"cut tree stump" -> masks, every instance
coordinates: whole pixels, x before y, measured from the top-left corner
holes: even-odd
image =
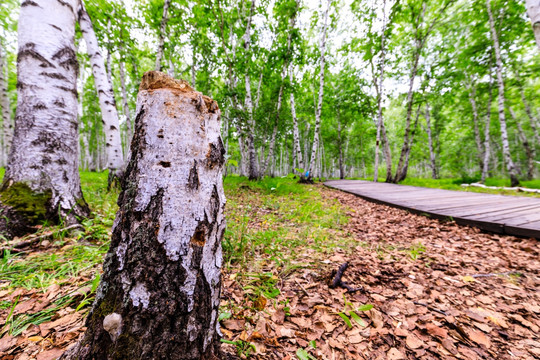
[[[220,297],[222,254],[221,242],[225,228],[224,209],[225,200],[222,181],[225,150],[220,135],[220,112],[215,101],[190,88],[186,82],[173,79],[163,73],[152,71],[144,75],[138,96],[134,138],[131,145],[131,155],[122,184],[122,191],[118,201],[119,209],[113,229],[111,245],[104,264],[104,271],[93,307],[86,321],[87,330],[79,344],[64,354],[63,359],[219,359],[220,341],[218,315]]]

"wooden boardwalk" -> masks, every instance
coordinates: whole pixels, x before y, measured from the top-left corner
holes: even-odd
[[[428,214],[432,217],[443,219],[451,218],[459,224],[474,226],[492,232],[540,239],[540,199],[536,198],[498,195],[479,193],[444,190],[356,180],[333,180],[325,182],[327,186],[357,195],[363,198],[374,202],[404,209],[420,214]]]

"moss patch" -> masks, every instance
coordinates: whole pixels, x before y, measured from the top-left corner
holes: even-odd
[[[35,192],[26,183],[15,183],[0,193],[0,200],[6,205],[10,206],[18,213],[27,218],[30,223],[35,224],[46,219],[47,217],[47,203],[52,199],[52,191],[48,191],[41,193]]]

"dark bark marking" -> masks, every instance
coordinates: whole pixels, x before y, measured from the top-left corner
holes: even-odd
[[[37,102],[37,103],[33,105],[33,109],[38,110],[48,109],[47,108],[47,107],[45,103],[41,102]]]
[[[17,57],[17,61],[19,62],[26,57],[28,57],[37,60],[41,62],[40,66],[45,68],[50,67],[55,67],[52,63],[34,49],[35,45],[34,43],[27,43],[18,53]]]
[[[76,88],[71,88],[64,86],[59,85],[55,85],[53,86],[64,91],[71,93],[76,97],[78,97],[78,92]]]
[[[63,30],[59,27],[53,24],[49,24],[50,26],[60,31],[61,31]]]
[[[64,102],[63,103],[63,99],[57,99],[55,100],[54,100],[53,104],[61,108],[65,108],[66,106]]]
[[[224,157],[225,153],[225,149],[220,136],[218,140],[217,144],[211,143],[206,157],[207,157],[207,166],[211,169],[212,169],[217,165],[221,166],[222,164],[223,166],[225,159]]]
[[[206,239],[207,226],[204,221],[200,223],[199,223],[190,241],[191,244],[197,246],[202,247],[205,245]]]
[[[48,77],[55,79],[63,80],[67,80],[67,78],[63,75],[59,73],[53,73],[41,72],[40,75]]]
[[[70,8],[73,13],[75,13],[75,11],[71,5],[71,4],[68,3],[62,0],[57,0],[60,4],[69,8]]]
[[[117,128],[113,125],[111,125],[110,128],[110,130],[117,130]]]
[[[40,7],[42,6],[40,6],[35,2],[31,0],[28,0],[24,1],[21,5],[21,7],[30,6],[34,6],[42,8]]]
[[[169,168],[171,165],[171,163],[169,162],[163,161],[161,161],[157,164],[165,168]]]
[[[197,162],[195,159],[194,162],[193,166],[190,170],[187,186],[189,189],[194,190],[198,189],[200,184],[197,168]]]
[[[158,131],[157,137],[163,139],[164,137],[164,131],[165,130],[161,129]]]

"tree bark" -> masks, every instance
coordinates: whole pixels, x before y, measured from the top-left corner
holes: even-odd
[[[158,35],[158,46],[156,54],[155,71],[162,71],[162,66],[161,64],[163,56],[164,48],[165,35],[168,18],[168,9],[172,0],[165,0],[164,3],[162,19],[160,25],[160,31]]]
[[[496,68],[498,87],[499,88],[498,95],[499,118],[504,159],[506,163],[506,167],[510,177],[512,187],[519,186],[519,180],[518,180],[515,166],[511,156],[508,138],[507,127],[505,113],[505,90],[503,76],[503,66],[500,51],[499,41],[491,8],[490,0],[486,0],[486,5],[489,18],[489,22],[496,58]]]
[[[469,87],[469,102],[470,100],[473,115],[473,119],[475,140],[479,161],[479,166],[482,170],[484,166],[484,151],[482,142],[480,134],[479,123],[479,119],[478,110],[476,102],[476,89],[472,81]]]
[[[246,93],[245,102],[248,114],[248,125],[250,130],[247,135],[246,139],[248,143],[249,161],[249,165],[248,176],[250,180],[255,180],[259,179],[261,175],[258,170],[257,165],[257,161],[254,141],[255,123],[253,113],[253,106],[251,90],[251,83],[249,71],[249,59],[246,69],[245,78]],[[255,0],[254,0],[251,5],[250,13],[248,19],[245,36],[245,46],[246,53],[250,53],[251,35],[251,26],[252,18],[255,7]]]
[[[489,163],[491,152],[490,146],[491,142],[490,136],[491,116],[491,110],[493,95],[492,80],[493,82],[492,76],[491,65],[489,71],[489,92],[486,117],[486,122],[484,130],[484,156],[482,173],[481,178],[481,183],[484,183],[488,175],[489,169]]]
[[[538,145],[540,145],[540,135],[538,131],[538,129],[536,125],[536,120],[534,116],[533,115],[530,105],[525,96],[525,94],[522,86],[520,84],[520,93],[523,104],[525,108],[526,113],[529,119],[531,128],[532,128],[535,140]]]
[[[126,118],[126,148],[129,149],[129,148],[133,133],[133,127],[129,105],[128,96],[126,86],[126,78],[124,66],[124,63],[122,59],[120,59],[119,64],[119,69],[121,86],[123,107],[124,110],[124,114]],[[127,155],[128,151],[125,152]]]
[[[79,24],[86,43],[95,84],[98,95],[102,118],[103,127],[105,135],[105,141],[107,160],[107,166],[109,173],[117,177],[121,177],[124,165],[124,160],[121,141],[119,119],[110,77],[107,75],[107,71],[103,57],[100,50],[91,20],[84,6],[83,0],[79,0],[78,14]]]
[[[428,103],[426,103],[426,114],[425,112],[426,120],[426,128],[428,136],[428,142],[430,157],[430,164],[432,172],[432,178],[434,179],[438,179],[438,174],[436,162],[436,157],[433,144],[433,139],[431,123],[431,117],[430,108]]]
[[[381,137],[381,129],[383,125],[383,119],[382,102],[383,90],[384,70],[386,50],[385,47],[386,23],[386,16],[385,12],[386,8],[386,2],[387,1],[383,0],[383,22],[384,20],[381,36],[381,55],[379,66],[379,81],[378,85],[376,84],[378,113],[377,116],[376,149],[375,150],[374,179],[372,181],[377,182],[378,180],[379,154],[379,149]]]
[[[537,0],[526,0],[527,12],[531,21],[532,26],[535,37],[536,43],[540,51],[540,2]]]
[[[327,34],[328,15],[332,0],[328,0],[326,9],[324,15],[324,21],[319,44],[320,56],[319,64],[320,66],[320,84],[319,88],[318,101],[315,114],[315,126],[314,137],[312,146],[310,163],[306,181],[312,182],[313,175],[312,173],[315,167],[317,158],[317,150],[319,146],[319,136],[321,121],[322,106],[324,91],[325,69],[326,38]]]
[[[414,125],[412,130],[407,138],[407,142],[405,143],[402,151],[403,161],[401,166],[396,173],[396,177],[394,179],[395,184],[404,180],[407,175],[410,157],[410,154],[414,140],[414,139],[418,124],[420,109],[420,104],[419,104],[416,112],[416,116]]]
[[[532,180],[534,176],[535,168],[535,158],[536,156],[534,146],[532,146],[528,140],[526,135],[520,123],[520,121],[515,114],[512,108],[508,108],[509,112],[516,123],[516,126],[518,130],[518,135],[526,154],[527,160],[527,180]]]
[[[0,105],[2,113],[2,125],[3,129],[2,144],[2,165],[7,164],[7,159],[13,136],[13,124],[11,114],[11,110],[8,89],[7,63],[1,39],[0,42]]]
[[[82,195],[78,170],[77,70],[78,66],[74,44],[76,0],[37,0],[21,7],[18,29],[18,94],[15,132],[0,196],[3,204],[9,206],[17,212],[24,215],[30,225],[46,219],[56,220],[61,219],[68,225],[77,224],[78,218],[89,215],[89,209]]]
[[[138,97],[135,135],[121,195],[110,248],[104,264],[104,270],[93,307],[86,321],[87,330],[80,343],[64,355],[62,359],[219,359],[219,317],[222,253],[221,242],[225,228],[224,210],[225,200],[222,179],[225,152],[220,135],[220,113],[216,102],[191,88],[187,82],[173,79],[162,73],[153,71],[144,75]]]
[[[296,165],[292,165],[300,169],[302,169],[301,176],[305,170],[303,161],[302,150],[300,142],[299,128],[298,123],[298,118],[297,118],[295,101],[294,92],[294,87],[292,87],[290,95],[290,102],[291,112],[293,123],[293,153],[296,160]],[[293,70],[292,63],[289,67],[289,72],[290,82],[292,86],[293,81]]]
[[[340,118],[339,114],[339,110],[337,110],[338,131],[338,155],[339,167],[340,179],[344,179],[345,175],[344,173],[343,158],[342,134],[342,127]]]

